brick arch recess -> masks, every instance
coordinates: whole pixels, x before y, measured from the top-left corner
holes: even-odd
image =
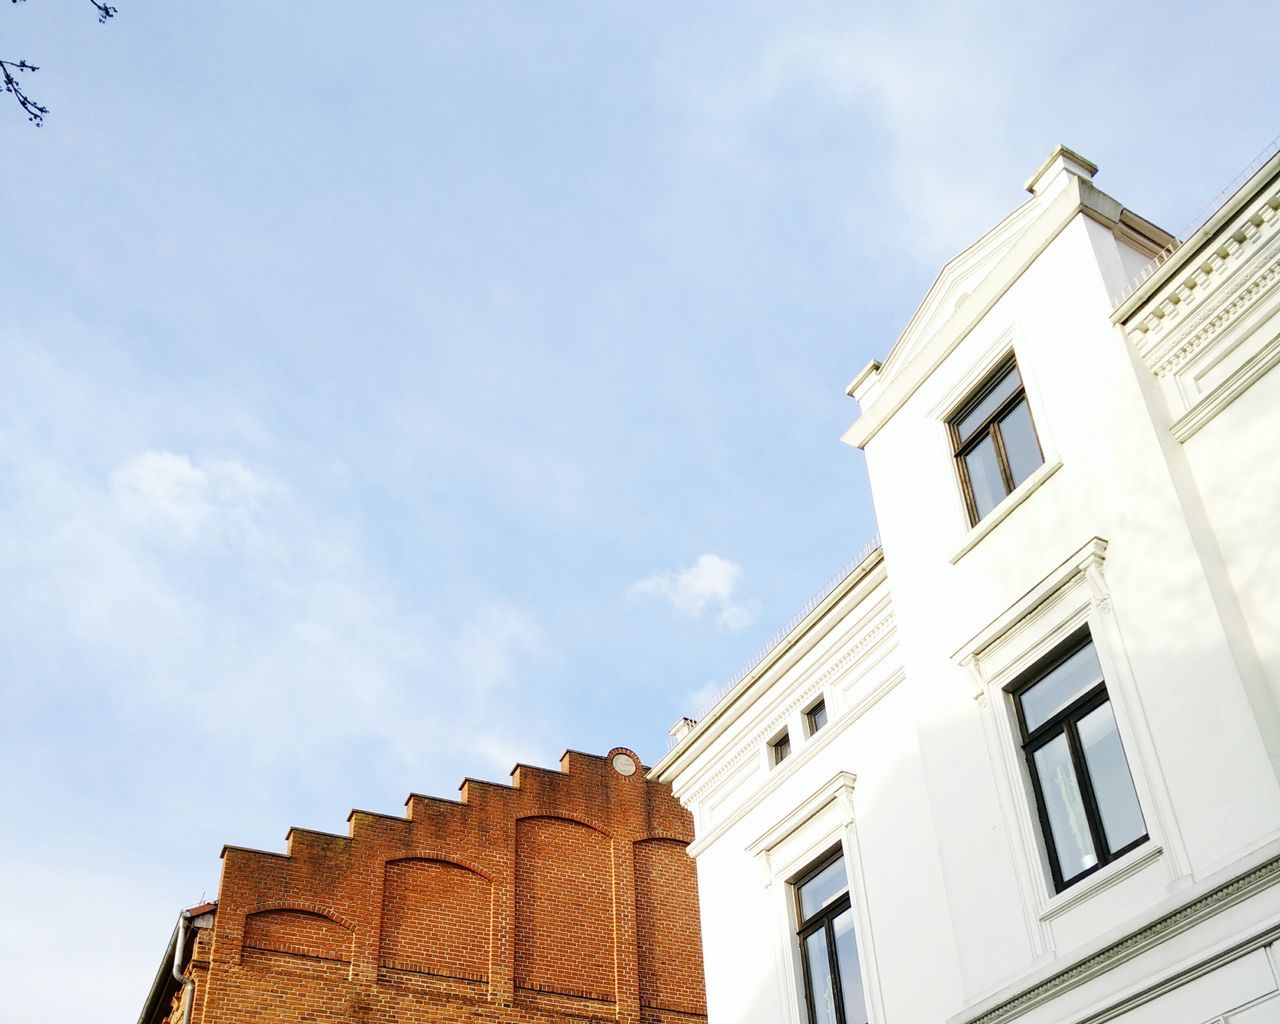
[[[633,845],[640,995],[642,1006],[706,1015],[695,863],[688,855],[686,843],[670,838],[648,838]]]
[[[468,867],[436,858],[399,858],[385,864],[379,952],[379,965],[405,971],[480,981],[488,979],[491,908],[491,886],[488,880]]]
[[[615,1001],[615,918],[613,902],[612,841],[600,831],[570,819],[554,817],[529,817],[516,821],[515,891],[516,905],[515,954],[515,979],[517,986],[611,1001]]]

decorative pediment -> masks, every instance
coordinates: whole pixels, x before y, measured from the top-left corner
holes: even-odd
[[[889,354],[879,372],[882,383],[892,376],[898,367],[907,364],[915,354],[949,320],[997,267],[1005,255],[1011,251],[1037,217],[1040,204],[1035,197],[1021,205],[988,232],[942,267],[917,310]]]
[[[1058,146],[1025,185],[1033,196],[944,266],[883,364],[871,362],[849,386],[847,393],[862,405],[863,415],[843,439],[861,448],[941,357],[957,343],[1072,218],[1083,208],[1102,223],[1115,225],[1127,215],[1122,206],[1093,187],[1091,180],[1098,167],[1067,148]],[[1140,221],[1137,233],[1159,230]],[[885,393],[895,396],[881,404],[876,400]]]

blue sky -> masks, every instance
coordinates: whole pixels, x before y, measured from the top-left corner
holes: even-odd
[[[884,356],[941,263],[1024,198],[1020,184],[1059,141],[1100,163],[1099,186],[1173,231],[1185,226],[1275,135],[1280,80],[1262,3],[1037,6],[807,3],[377,3],[174,4],[119,0],[120,17],[101,27],[88,4],[31,1],[0,11],[3,56],[39,62],[28,91],[53,111],[38,131],[0,103],[5,162],[0,391],[0,771],[0,963],[3,1024],[45,1017],[53,985],[63,1014],[127,1020],[139,1010],[178,909],[216,891],[222,842],[281,849],[289,824],[342,832],[350,806],[396,813],[410,790],[451,796],[464,775],[501,780],[517,760],[552,765],[564,748],[633,747],[651,764],[664,752],[666,728],[722,682],[876,529],[860,455],[836,440],[857,412],[842,388],[870,357]]]

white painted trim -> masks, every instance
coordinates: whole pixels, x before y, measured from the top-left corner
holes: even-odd
[[[949,1024],[1003,1024],[1033,1010],[1190,929],[1280,883],[1280,840],[1235,860],[1230,866],[1182,886],[1156,905],[1061,956],[1042,960],[1021,976],[972,1001],[966,1008],[946,1019]],[[1191,965],[1217,959],[1218,950],[1190,958],[1168,973],[1182,982],[1192,979],[1185,974]],[[1255,940],[1245,940],[1245,946],[1266,946],[1268,939]],[[1265,934],[1271,927],[1266,921],[1258,931]],[[1248,950],[1239,946],[1236,955]]]
[[[1040,920],[1048,922],[1054,919],[1100,892],[1110,888],[1144,868],[1163,854],[1163,848],[1149,840],[1117,861],[1111,862],[1087,878],[1052,898],[1039,915]]]
[[[797,803],[793,810],[775,823],[746,847],[747,852],[755,856],[772,851],[835,801],[841,798],[851,799],[857,777],[850,772],[840,771],[820,785],[808,796]]]
[[[1060,459],[1055,458],[1050,462],[1043,463],[1009,494],[986,516],[971,528],[958,550],[949,559],[950,564],[955,564],[987,536],[1061,468],[1062,464]]]
[[[725,729],[726,749],[709,756],[702,754],[706,766],[692,779],[677,786],[673,793],[685,806],[709,804],[724,787],[733,788],[744,766],[753,758],[761,759],[765,744],[783,729],[791,725],[798,711],[824,693],[836,693],[841,679],[865,665],[874,663],[876,652],[896,641],[896,619],[887,591],[859,615],[845,614],[841,623],[853,622],[837,639],[838,651],[793,674],[785,690],[772,699],[746,724]],[[800,733],[793,733],[793,754],[782,766],[773,767],[765,756],[760,762],[772,772],[788,772],[788,765],[797,763],[797,752],[811,742]],[[769,687],[775,686],[794,665],[769,680]],[[730,747],[728,737],[735,733],[737,737]],[[870,599],[868,595],[860,599],[860,603]],[[833,626],[826,633],[836,632]]]
[[[1264,345],[1240,367],[1205,395],[1171,425],[1170,431],[1177,440],[1184,443],[1229,406],[1274,367],[1280,363],[1280,333]]]
[[[1117,624],[1115,610],[1102,572],[1108,543],[1097,536],[1086,542],[952,656],[968,672],[982,724],[1003,822],[1009,835],[1028,937],[1036,958],[1051,954],[1055,947],[1052,922],[1109,888],[1157,863],[1164,863],[1170,884],[1187,875],[1187,857],[1167,786]],[[1013,701],[1007,692],[1019,675],[1081,627],[1087,625],[1098,656],[1149,837],[1146,844],[1062,893],[1056,893],[1040,829],[1032,785],[1022,752]]]
[[[1014,348],[1015,325],[1010,324],[989,344],[982,354],[975,359],[972,366],[947,391],[934,405],[929,412],[930,417],[945,424],[964,403],[981,381],[994,371],[1001,362],[1011,357],[1016,361],[1017,355]]]
[[[686,806],[703,801],[757,752],[758,745],[790,719],[796,709],[791,705],[804,702],[828,682],[828,676],[860,660],[896,629],[882,553],[873,565],[829,605],[826,600],[796,631],[785,650],[748,676],[751,695],[745,691],[736,699],[727,698],[653,769],[648,777],[672,783],[675,796]],[[803,661],[828,637],[839,653],[806,666]],[[789,673],[791,677],[786,692],[770,693]],[[716,749],[717,742],[731,749]]]
[[[831,777],[746,848],[765,867],[765,888],[774,892],[775,916],[784,926],[775,952],[780,966],[780,992],[788,987],[781,976],[790,977],[793,997],[786,1018],[798,1024],[805,998],[799,945],[795,940],[797,924],[790,882],[839,842],[845,864],[864,994],[868,1003],[869,1024],[883,1024],[885,1018],[866,883],[856,829],[855,798],[856,776],[842,770]],[[831,824],[809,836],[782,859],[778,855],[785,844],[792,841],[821,816],[833,810],[837,812]]]
[[[704,835],[698,835],[688,849],[689,855],[696,858],[752,812],[791,778],[820,751],[825,749],[854,722],[864,715],[905,678],[905,672],[900,667],[829,721],[826,727],[797,748],[793,739],[793,753],[786,761],[770,770],[768,780],[755,793],[748,797],[723,819],[717,822]]]
[[[1013,630],[1044,604],[1052,599],[1069,584],[1087,573],[1089,569],[1101,569],[1108,545],[1106,540],[1095,536],[1071,554],[987,625],[967,641],[952,655],[952,659],[962,665],[972,659],[982,659],[999,643],[1006,642],[1013,638]]]

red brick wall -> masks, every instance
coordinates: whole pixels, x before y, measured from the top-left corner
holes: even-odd
[[[564,818],[534,817],[516,822],[515,896],[516,900],[515,982],[517,986],[601,1000],[613,1000],[615,977],[612,845],[608,837],[590,827]]]
[[[379,963],[383,968],[484,982],[488,976],[490,916],[490,881],[468,868],[442,861],[408,857],[387,863],[384,875]]]
[[[699,1015],[706,1014],[697,896],[695,864],[686,852],[685,844],[667,839],[648,839],[633,846],[641,1003],[646,1007],[669,1009]]]
[[[637,773],[621,776],[605,758],[568,752],[557,771],[519,766],[510,787],[467,780],[460,803],[412,795],[405,818],[352,811],[347,837],[292,829],[286,856],[227,847],[214,928],[199,937],[194,1024],[284,1024],[305,1020],[402,1024],[472,1022],[527,1024],[615,1020],[636,1024],[701,1024],[705,1016],[693,865],[684,850],[692,838],[691,821],[666,788]]]
[[[246,916],[242,945],[244,950],[274,951],[295,956],[349,962],[351,957],[351,930],[319,914],[309,911],[286,909],[257,911]]]

